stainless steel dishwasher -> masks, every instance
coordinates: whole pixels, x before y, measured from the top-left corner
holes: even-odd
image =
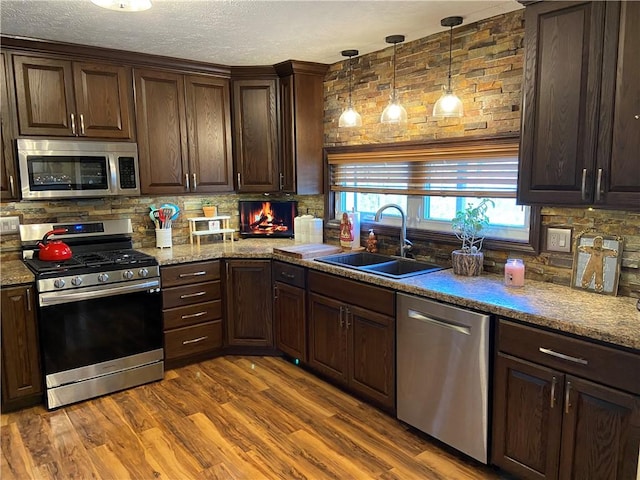
[[[490,316],[406,294],[397,294],[397,418],[483,463],[487,464],[488,386],[489,340]]]

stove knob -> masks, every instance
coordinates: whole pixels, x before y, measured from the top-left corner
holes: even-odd
[[[98,275],[98,281],[103,283],[108,281],[109,279],[109,275],[106,273],[102,273]]]
[[[72,285],[76,286],[80,286],[82,284],[83,280],[80,276],[75,276],[71,281]]]
[[[54,286],[57,288],[63,288],[65,285],[65,280],[63,279],[56,279],[54,282]]]
[[[132,271],[128,270],[123,272],[123,278],[130,280],[131,279],[134,277],[134,273]]]
[[[146,268],[141,268],[138,273],[140,277],[147,277],[149,273],[148,269]]]

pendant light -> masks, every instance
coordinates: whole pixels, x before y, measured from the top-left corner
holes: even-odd
[[[98,6],[108,9],[116,11],[128,12],[132,12],[143,11],[149,9],[152,5],[150,0],[91,0],[91,2]]]
[[[341,52],[342,56],[349,57],[349,94],[347,108],[342,113],[339,118],[339,127],[358,127],[362,125],[361,115],[353,108],[352,101],[352,86],[353,66],[352,57],[356,56],[359,54],[358,50],[345,50]]]
[[[461,100],[453,92],[451,88],[451,75],[452,53],[452,33],[453,27],[462,24],[463,18],[459,16],[454,16],[450,17],[447,17],[441,20],[441,26],[450,27],[449,67],[448,78],[448,87],[441,97],[435,104],[433,110],[433,117],[438,118],[461,117],[463,116],[463,105]]]
[[[407,119],[407,113],[404,107],[399,103],[396,88],[396,47],[397,43],[402,43],[405,39],[405,35],[392,35],[385,38],[385,42],[394,44],[393,57],[393,80],[389,103],[382,113],[381,118],[381,123],[392,124],[406,123]]]

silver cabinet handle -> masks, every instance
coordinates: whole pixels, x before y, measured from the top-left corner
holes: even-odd
[[[185,345],[191,344],[195,343],[200,342],[207,339],[209,337],[207,336],[203,336],[194,339],[188,340],[183,341],[182,344]]]
[[[640,114],[636,114],[635,116],[634,114],[634,119],[637,120],[639,120],[640,118]]]
[[[9,177],[10,191],[12,197],[15,197],[16,195],[15,188],[15,184],[13,175],[10,175]]]
[[[179,278],[183,278],[188,277],[205,275],[208,272],[204,271],[196,271],[198,272],[185,273],[179,274]]]
[[[288,272],[280,272],[280,276],[285,278],[287,279],[291,279],[291,280],[295,279],[295,275],[287,273]]]
[[[285,174],[281,173],[279,175],[279,190],[283,190],[284,186],[284,175]]]
[[[84,118],[83,114],[81,114],[79,115],[80,121],[80,135],[84,136],[85,135],[85,131]]]
[[[344,317],[343,319],[344,313],[344,307],[342,306],[340,306],[339,320],[340,324],[340,328],[343,328],[344,326]]]
[[[582,171],[581,190],[581,197],[583,201],[586,201],[586,182],[587,170],[585,167]]]
[[[596,197],[596,201],[600,202],[601,196],[601,186],[603,170],[604,169],[600,168],[598,170],[597,176],[596,191],[595,193]]]
[[[31,299],[31,289],[29,288],[27,288],[25,294],[26,292],[27,310],[30,311],[32,310]]]
[[[76,131],[75,116],[72,112],[70,115],[71,125],[72,134],[75,135],[77,134]]]
[[[273,289],[274,291],[274,300],[277,300],[278,298],[278,289],[277,285],[274,285]]]
[[[181,316],[181,319],[185,319],[194,318],[202,316],[206,314],[206,311],[201,311],[203,312],[199,312],[192,314],[186,314]]]
[[[194,173],[192,174],[193,184],[193,191],[195,192],[197,189],[196,173]]]
[[[241,175],[239,171],[237,174],[237,183],[239,190],[241,187]]]
[[[349,320],[351,313],[348,307],[345,307],[345,312],[346,326],[347,330],[351,327],[351,323]]]
[[[556,376],[553,376],[552,379],[551,389],[550,398],[550,408],[552,408],[553,409],[556,403],[556,394],[557,380]]]
[[[566,386],[565,397],[565,413],[568,414],[571,406],[570,399],[571,385],[572,387],[571,382],[568,381]]]
[[[189,177],[188,173],[185,173],[185,188],[188,192],[190,189]]]
[[[567,355],[562,353],[556,352],[550,349],[542,347],[539,347],[539,351],[544,354],[552,356],[565,360],[584,365],[588,365],[588,361],[582,358],[575,357]]]
[[[189,298],[202,296],[206,294],[205,290],[200,292],[198,292],[191,294],[184,294],[180,296],[180,299],[185,299]]]

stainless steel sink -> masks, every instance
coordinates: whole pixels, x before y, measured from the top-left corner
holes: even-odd
[[[358,270],[369,273],[396,279],[400,279],[408,277],[432,272],[440,270],[444,268],[436,264],[404,258],[365,252],[357,252],[351,253],[339,254],[316,258],[315,260],[320,262]]]

